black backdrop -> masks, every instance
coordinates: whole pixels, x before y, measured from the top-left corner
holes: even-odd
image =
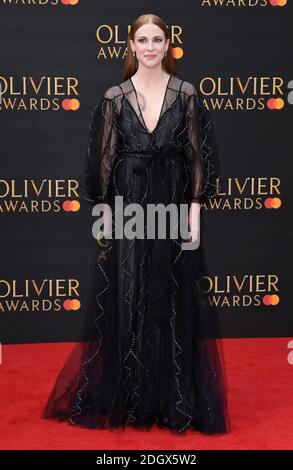
[[[278,1],[216,1],[183,0],[178,4],[165,1],[129,1],[125,4],[112,0],[104,2],[85,0],[66,5],[60,1],[10,2],[2,0],[0,4],[0,82],[1,158],[0,191],[1,241],[0,250],[0,343],[17,343],[73,340],[82,320],[91,267],[94,242],[89,231],[92,223],[90,210],[79,195],[77,185],[87,146],[89,115],[107,87],[122,82],[122,68],[128,26],[141,14],[151,12],[161,16],[173,32],[172,45],[176,59],[178,76],[199,86],[204,94],[216,127],[221,164],[223,194],[214,201],[215,206],[205,208],[207,255],[210,277],[202,286],[210,288],[210,298],[218,304],[224,337],[252,337],[289,336],[293,334],[292,305],[291,299],[293,174],[292,169],[292,106],[293,102],[292,51],[292,2]]]

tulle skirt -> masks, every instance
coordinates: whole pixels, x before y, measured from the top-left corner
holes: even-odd
[[[204,218],[201,210],[201,243],[197,250],[183,250],[179,217],[178,221],[178,236],[170,236],[170,219],[167,220],[166,238],[150,238],[146,236],[142,238],[114,237],[115,222],[112,237],[93,243],[92,267],[89,271],[89,288],[85,310],[84,322],[72,351],[57,378],[43,411],[42,417],[66,421],[72,425],[90,428],[123,429],[128,425],[143,429],[150,429],[154,423],[160,427],[165,427],[176,433],[182,433],[191,428],[207,434],[228,432],[227,390],[217,309],[210,305],[208,296],[200,283],[207,272],[204,242]],[[114,169],[115,185],[111,183],[110,200],[114,210],[114,189],[124,196],[122,214],[128,202],[141,202],[145,210],[148,203],[168,203],[172,200],[178,208],[186,201],[185,161],[178,158],[173,162],[169,161],[165,163],[157,156],[148,160],[129,155],[119,161]],[[127,223],[127,216],[121,223]]]
[[[123,429],[127,426],[148,430],[155,424],[172,432],[181,434],[190,429],[209,434],[228,432],[227,390],[218,314],[201,288],[200,281],[205,272],[204,248],[202,241],[199,249],[190,251],[182,250],[180,239],[137,239],[129,240],[125,238],[94,242],[94,252],[84,323],[71,352],[57,378],[45,406],[41,417],[65,421],[71,425],[95,429]]]

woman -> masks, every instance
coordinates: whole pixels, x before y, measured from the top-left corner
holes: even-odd
[[[81,185],[84,197],[90,205],[103,204],[104,238],[98,237],[96,260],[81,341],[76,345],[57,379],[43,412],[43,417],[64,420],[73,425],[91,428],[124,428],[128,424],[138,428],[150,429],[154,423],[178,434],[193,429],[210,434],[228,432],[226,396],[218,327],[214,310],[199,287],[199,280],[205,271],[202,244],[198,247],[200,236],[200,205],[215,194],[219,168],[213,127],[199,91],[190,83],[175,76],[168,31],[163,21],[154,14],[141,15],[134,23],[129,33],[123,82],[108,89],[92,113],[84,178]],[[128,204],[139,204],[145,210],[149,204],[173,204],[174,209],[185,203],[188,207],[189,237],[178,236],[131,238],[124,235],[120,238],[113,236],[116,221],[111,213],[117,196],[123,197],[123,223],[127,220],[124,210]],[[186,241],[197,243],[197,249],[182,249]],[[177,216],[177,227],[182,224]]]

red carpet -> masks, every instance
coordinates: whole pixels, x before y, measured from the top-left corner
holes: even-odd
[[[56,343],[2,346],[0,405],[1,415],[1,449],[146,449],[195,449],[293,449],[293,366],[288,363],[288,343],[291,338],[281,338],[267,339],[233,339],[223,340],[229,390],[229,407],[231,434],[222,436],[205,436],[190,430],[184,437],[171,435],[168,430],[162,430],[154,427],[149,431],[138,431],[130,428],[124,432],[84,429],[53,421],[40,419],[40,415],[48,394],[56,377],[72,347],[72,343]]]

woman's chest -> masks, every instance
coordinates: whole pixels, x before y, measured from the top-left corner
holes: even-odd
[[[117,116],[118,136],[118,145],[121,150],[139,150],[147,148],[150,145],[162,145],[166,143],[172,143],[178,145],[184,144],[186,126],[186,109],[178,93],[174,100],[165,107],[158,118],[154,128],[151,132],[148,130],[141,111],[133,106],[126,96],[123,96],[121,103],[119,115]]]

